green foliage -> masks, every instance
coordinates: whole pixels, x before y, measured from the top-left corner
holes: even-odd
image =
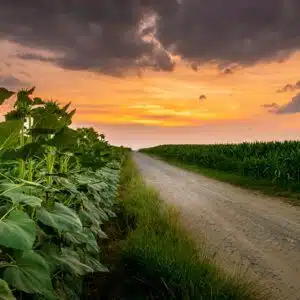
[[[209,169],[222,171],[243,177],[256,180],[262,180],[272,186],[296,192],[300,192],[300,142],[296,141],[287,141],[283,142],[262,142],[237,144],[203,145],[163,145],[151,148],[140,150],[143,152],[156,155],[165,159],[169,159],[187,164]]]
[[[36,228],[35,223],[26,213],[22,211],[17,210],[9,213],[6,217],[2,216],[0,223],[0,244],[6,247],[23,250],[27,250],[32,248],[35,239],[36,233]]]
[[[15,300],[15,298],[12,293],[12,292],[9,287],[6,281],[5,281],[1,279],[0,280],[0,300]]]
[[[28,293],[36,293],[44,295],[48,299],[55,299],[54,293],[51,281],[49,266],[43,257],[31,250],[30,250],[15,254],[16,265],[11,266],[6,268],[3,276],[6,281],[14,287],[21,291]]]
[[[7,149],[9,149],[13,147],[18,143],[19,139],[19,134],[21,129],[23,125],[22,121],[16,120],[10,120],[12,121],[1,122],[0,125],[0,153]]]
[[[127,160],[124,166],[121,178],[120,197],[120,217],[116,222],[114,235],[121,235],[122,242],[116,247],[115,242],[108,245],[108,251],[113,247],[119,249],[121,259],[116,259],[116,270],[108,280],[104,290],[100,280],[92,283],[96,290],[85,299],[120,299],[124,300],[157,299],[169,300],[174,299],[197,300],[203,299],[226,300],[244,300],[273,299],[273,297],[268,297],[268,293],[261,290],[259,286],[255,285],[241,274],[235,276],[225,275],[216,265],[211,255],[206,249],[204,243],[199,248],[186,233],[178,221],[178,215],[176,211],[167,207],[154,190],[148,187],[139,175],[133,161]],[[119,282],[116,290],[115,282]]]
[[[5,100],[9,99],[9,98],[15,93],[4,88],[0,88],[0,105],[2,105],[3,104]]]
[[[60,231],[73,231],[82,230],[82,225],[80,219],[76,213],[71,209],[67,207],[60,203],[54,203],[53,207],[47,209],[43,207],[37,210],[37,219],[44,224],[52,227]]]
[[[38,197],[31,195],[27,195],[21,192],[18,192],[13,190],[11,191],[3,192],[3,195],[11,199],[12,200],[12,204],[15,206],[19,204],[25,204],[32,207],[40,207],[42,202],[42,199]]]
[[[114,216],[113,209],[124,151],[113,148],[93,128],[83,128],[76,130],[67,127],[71,124],[75,110],[68,111],[70,103],[62,107],[56,102],[43,100],[37,97],[32,97],[35,88],[15,93],[0,87],[0,104],[16,93],[14,109],[6,114],[6,121],[0,124],[0,299],[8,300],[18,298],[22,299],[29,294],[36,299],[80,299],[83,275],[93,272],[107,272],[107,268],[100,262],[101,245],[97,242],[107,236],[101,227],[104,222]]]

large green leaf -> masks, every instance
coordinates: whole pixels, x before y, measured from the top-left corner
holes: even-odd
[[[53,207],[47,208],[42,207],[37,210],[37,216],[38,220],[44,224],[55,228],[61,231],[82,231],[82,224],[79,217],[74,210],[67,207],[60,203],[56,202]]]
[[[57,147],[58,149],[63,150],[71,148],[72,149],[76,144],[78,136],[78,132],[72,129],[66,127],[56,134],[49,142],[49,144]]]
[[[76,111],[76,109],[73,109],[69,114],[68,112],[68,117],[70,120],[71,122],[72,117],[75,115]]]
[[[42,199],[38,197],[31,195],[27,195],[23,193],[15,191],[7,191],[9,192],[4,192],[3,195],[11,199],[14,204],[22,203],[28,205],[32,207],[40,207],[42,202]]]
[[[13,110],[9,111],[9,112],[5,114],[5,119],[6,121],[15,120],[24,120],[26,116],[26,113],[22,111],[18,110]]]
[[[107,267],[106,267],[102,264],[101,264],[99,260],[90,255],[86,254],[84,256],[84,263],[89,266],[93,268],[95,270],[93,271],[102,272],[107,272],[109,271]]]
[[[12,292],[9,287],[6,281],[5,281],[1,279],[0,280],[0,300],[15,300],[17,299],[13,296]]]
[[[90,272],[93,272],[93,268],[87,265],[82,262],[78,253],[70,248],[66,248],[60,249],[54,245],[46,245],[40,252],[46,259],[50,263],[52,270],[59,268],[77,275],[83,275]]]
[[[62,128],[66,126],[66,120],[54,114],[52,114],[42,109],[37,108],[32,111],[33,116],[34,120],[34,124],[33,127],[32,132],[37,133],[41,132],[41,133],[49,131],[56,132],[60,131]]]
[[[35,252],[31,250],[19,253],[15,255],[16,266],[11,267],[7,267],[4,272],[4,279],[11,285],[17,289],[24,292],[29,293],[36,293],[44,295],[48,299],[56,299],[52,285],[50,272],[49,267],[47,263],[44,258]]]
[[[28,95],[34,94],[33,93],[35,90],[35,86],[30,89],[27,89],[26,91]]]
[[[23,185],[13,183],[9,181],[2,181],[0,184],[0,191],[2,192],[6,192],[14,190],[15,191],[19,190],[23,188]]]
[[[99,221],[103,219],[101,218],[97,208],[91,201],[83,200],[82,203],[83,204],[82,211],[83,212],[85,217],[90,219],[92,221]]]
[[[0,124],[0,153],[4,150],[8,149],[15,146],[19,141],[19,134],[21,129],[24,123],[20,120],[10,120],[12,121],[8,121],[2,122]]]
[[[73,244],[79,244],[88,243],[88,235],[82,231],[77,231],[79,232],[66,232],[63,236],[66,241]]]
[[[3,153],[2,158],[6,160],[15,160],[20,159],[27,160],[28,158],[37,156],[40,157],[44,154],[45,150],[41,142],[39,143],[31,143],[27,144],[21,148],[17,149],[12,149],[8,150]]]
[[[84,282],[81,277],[82,276],[74,276],[73,274],[67,273],[65,275],[64,273],[63,281],[59,280],[59,276],[55,282],[55,286],[58,297],[59,300],[82,300],[82,296],[84,293]],[[91,299],[90,296],[89,299]]]
[[[84,275],[86,274],[94,271],[93,267],[89,266],[82,262],[78,253],[71,249],[66,248],[62,249],[62,254],[60,258],[62,264],[70,271],[76,274],[80,275]]]
[[[15,92],[10,91],[5,88],[1,87],[0,90],[0,105],[2,105],[5,100],[11,97],[14,93]]]
[[[88,226],[98,221],[97,219],[95,220],[92,213],[86,210],[87,209],[80,208],[78,214],[82,222],[85,226]]]
[[[91,253],[99,253],[99,247],[96,239],[96,235],[88,228],[84,228],[84,231],[88,238],[86,243],[87,251]]]
[[[55,273],[59,267],[60,263],[59,259],[60,255],[60,249],[56,244],[50,243],[52,244],[46,243],[44,243],[42,248],[41,249],[37,251],[40,255],[42,255],[47,262],[49,266],[51,275],[54,271]]]
[[[58,295],[58,299],[61,300],[71,300],[69,299],[76,300],[80,300],[82,299],[70,285],[66,282],[57,280],[55,283],[56,289],[56,291]]]
[[[41,98],[37,97],[35,97],[33,103],[33,105],[41,105],[45,103]]]
[[[72,183],[69,179],[62,177],[56,177],[55,180],[56,183],[64,188],[64,189],[73,194],[79,194],[79,190],[78,192],[76,185]]]
[[[71,102],[69,102],[69,103],[62,107],[61,110],[62,113],[66,113],[71,104]]]
[[[100,226],[96,226],[94,223],[90,228],[91,231],[100,238],[106,239],[107,238],[108,238],[107,234],[103,231],[102,230]]]
[[[21,112],[28,113],[30,110],[30,108],[33,102],[31,98],[28,96],[31,95],[33,93],[34,89],[33,87],[31,90],[25,90],[27,89],[20,90],[17,94],[17,99],[15,103],[14,104],[14,108],[16,108],[16,110],[23,111]]]
[[[16,249],[23,250],[27,250],[31,249],[35,240],[36,232],[36,227],[35,222],[31,219],[29,217],[25,212],[16,210],[10,213],[7,217],[0,221],[0,245]]]

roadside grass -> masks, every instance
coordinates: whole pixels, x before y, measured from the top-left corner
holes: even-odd
[[[229,183],[233,185],[252,190],[256,191],[269,196],[274,196],[283,198],[284,201],[297,206],[300,205],[300,194],[298,185],[293,188],[288,190],[284,187],[276,186],[271,182],[267,180],[259,180],[248,177],[240,176],[235,174],[213,169],[204,168],[200,166],[185,163],[171,158],[167,158],[159,156],[142,151],[141,153],[146,154],[154,158],[164,161],[168,163],[186,170],[201,174],[210,178]]]
[[[115,224],[109,225],[114,228],[112,231],[113,241],[109,242],[109,247],[105,247],[105,255],[111,263],[110,252],[114,253],[112,272],[107,277],[104,281],[100,282],[101,278],[95,279],[92,285],[94,289],[91,299],[112,299],[135,300],[154,299],[167,300],[171,299],[194,300],[238,300],[271,299],[258,283],[252,283],[244,277],[227,275],[216,266],[213,258],[208,257],[202,247],[198,247],[179,224],[177,213],[175,209],[164,204],[155,191],[147,186],[140,176],[133,161],[128,159],[124,166],[119,197],[119,214]]]

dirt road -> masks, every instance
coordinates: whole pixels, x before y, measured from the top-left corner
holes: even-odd
[[[269,287],[280,300],[300,300],[300,207],[294,207],[277,199],[273,199],[251,191],[246,190],[224,183],[181,169],[139,153],[134,153],[133,156],[146,182],[156,188],[164,200],[171,204],[176,205],[180,213],[182,223],[197,241],[201,241],[202,237],[206,236],[210,251],[216,251],[218,262],[229,270],[244,268],[248,269],[248,276],[253,276],[263,282],[265,286]]]

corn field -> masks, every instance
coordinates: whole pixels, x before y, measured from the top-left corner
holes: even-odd
[[[295,190],[300,190],[300,142],[296,141],[286,141],[282,142],[263,142],[232,144],[200,145],[163,145],[141,150],[144,152],[156,155],[163,158],[176,160],[187,164],[194,165],[204,168],[223,171],[245,177],[254,179],[267,181],[274,185]]]

